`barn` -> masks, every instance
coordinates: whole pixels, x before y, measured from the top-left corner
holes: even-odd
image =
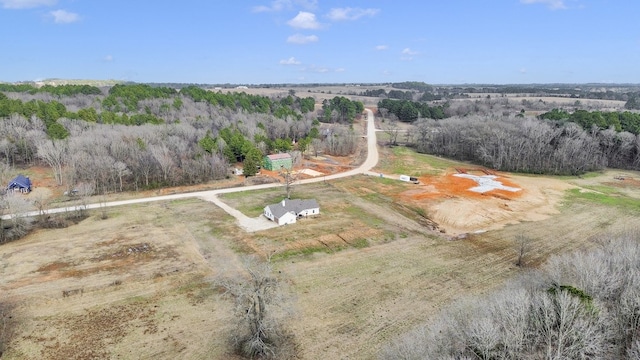
[[[274,154],[265,156],[263,163],[265,169],[273,171],[277,171],[283,168],[290,170],[292,169],[292,158],[290,154],[286,153],[281,153],[279,154]]]
[[[319,215],[319,203],[314,199],[308,199],[304,200],[298,199],[283,199],[281,202],[269,205],[264,208],[264,216],[280,225],[291,224],[296,222],[298,217],[306,217],[312,215]]]
[[[23,175],[18,175],[18,176],[11,180],[8,185],[7,188],[8,191],[19,191],[23,193],[29,193],[32,189],[32,184],[31,180],[27,177]]]

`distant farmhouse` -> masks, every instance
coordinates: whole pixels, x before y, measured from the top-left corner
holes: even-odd
[[[8,192],[9,191],[18,191],[22,193],[27,193],[31,192],[32,188],[32,183],[28,176],[18,175],[18,176],[10,181],[7,187]]]
[[[274,154],[265,156],[263,165],[265,169],[273,171],[277,171],[283,168],[290,170],[292,169],[292,158],[290,154],[286,153],[281,153],[279,154]]]
[[[283,199],[282,201],[276,204],[269,205],[264,208],[264,216],[280,225],[291,224],[296,223],[297,219],[301,217],[306,217],[310,215],[319,215],[319,203],[314,199],[303,200],[299,199]]]

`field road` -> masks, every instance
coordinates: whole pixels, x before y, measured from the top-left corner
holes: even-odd
[[[182,193],[118,201],[88,204],[83,208],[88,209],[99,209],[101,208],[137,204],[158,201],[164,201],[189,198],[199,198],[206,201],[212,202],[237,219],[240,226],[246,231],[251,232],[277,227],[277,225],[264,217],[252,218],[248,217],[239,211],[224,203],[216,196],[220,194],[247,191],[269,188],[282,187],[283,185],[279,183],[269,184],[255,185],[203,191]],[[340,173],[308,179],[296,181],[295,184],[305,184],[318,182],[362,174],[371,174],[370,170],[378,164],[378,156],[375,123],[373,112],[368,109],[364,109],[367,113],[367,159],[358,167],[348,171]],[[69,207],[48,209],[42,212],[38,211],[31,211],[20,215],[27,217],[37,216],[43,214],[52,214],[76,211],[82,208],[81,204]],[[1,216],[3,220],[11,219],[14,215],[9,214]]]

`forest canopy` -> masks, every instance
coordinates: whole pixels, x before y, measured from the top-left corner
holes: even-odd
[[[113,85],[107,92],[84,91],[75,86],[62,87],[76,91],[71,95],[60,95],[23,85],[5,87],[6,92],[0,92],[0,161],[15,166],[31,166],[41,161],[51,167],[58,185],[72,188],[80,184],[91,184],[97,193],[200,183],[229,176],[229,165],[242,161],[246,176],[256,173],[264,155],[275,152],[307,151],[312,147],[315,152],[337,155],[348,155],[354,151],[357,138],[351,129],[332,128],[330,136],[320,134],[318,119],[325,117],[325,111],[315,112],[315,98],[300,98],[292,94],[270,98],[238,92],[223,93],[188,85],[180,89],[142,84]],[[335,121],[349,123],[364,109],[362,103],[338,97],[328,100],[326,112]]]
[[[552,111],[540,114],[538,118],[556,121],[568,121],[573,122],[579,125],[584,129],[590,129],[594,126],[600,129],[606,129],[611,127],[618,131],[625,131],[636,135],[640,134],[640,113],[633,113],[628,111],[622,112],[613,112],[589,111],[578,109],[571,113],[565,110],[555,109],[550,110]]]

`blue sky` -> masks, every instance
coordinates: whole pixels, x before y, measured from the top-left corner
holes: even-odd
[[[640,0],[277,0],[0,0],[0,27],[2,50],[0,54],[0,81],[25,81],[52,78],[77,79],[111,79],[141,82],[221,83],[248,84],[281,83],[356,83],[422,81],[433,84],[487,83],[499,84],[528,83],[580,83],[591,82],[640,83]]]

